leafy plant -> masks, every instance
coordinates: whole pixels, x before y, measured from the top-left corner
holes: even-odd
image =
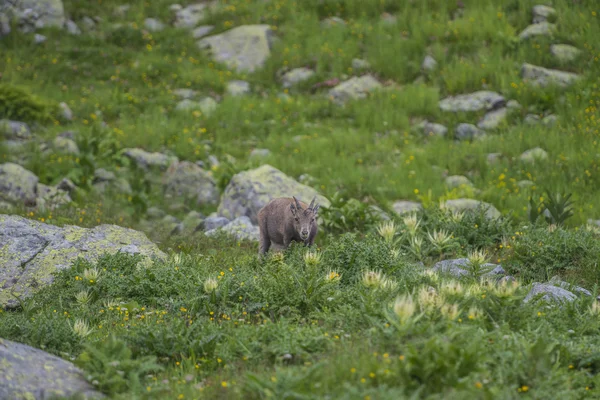
[[[573,194],[553,193],[546,189],[546,198],[540,199],[539,203],[533,200],[533,196],[530,197],[529,202],[529,218],[530,222],[534,223],[543,215],[546,222],[557,225],[563,225],[565,221],[574,215],[574,210],[573,208],[574,202],[570,199]]]
[[[336,192],[330,199],[331,203],[329,207],[321,206],[320,213],[323,221],[322,224],[324,230],[331,234],[356,231],[365,232],[374,226],[380,219],[375,211],[370,206],[355,199],[346,200],[340,192]]]
[[[57,110],[57,107],[34,96],[23,88],[6,84],[0,84],[0,119],[11,119],[31,123],[38,123],[45,124],[51,121]]]

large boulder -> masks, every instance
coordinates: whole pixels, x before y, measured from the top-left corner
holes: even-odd
[[[501,213],[492,205],[488,203],[473,199],[464,198],[460,199],[447,200],[444,204],[446,208],[452,211],[470,211],[485,210],[486,217],[491,219],[500,217]]]
[[[534,85],[544,87],[551,85],[556,85],[565,88],[575,83],[580,77],[580,76],[574,73],[540,67],[526,63],[522,65],[521,71],[521,75],[524,80],[529,82]]]
[[[59,227],[16,216],[0,214],[0,305],[13,306],[18,303],[12,295],[24,298],[29,296],[43,286],[52,283],[52,273],[62,269],[69,268],[78,257],[94,262],[103,254],[113,254],[119,251],[159,258],[167,257],[141,232],[113,225],[101,225],[91,229],[74,226]]]
[[[342,103],[348,100],[355,99],[361,99],[366,97],[368,93],[374,91],[382,86],[380,82],[371,75],[366,74],[360,77],[353,77],[339,84],[330,90],[329,93],[333,100],[339,103]]]
[[[232,177],[223,194],[218,210],[218,214],[231,220],[244,215],[250,218],[253,224],[257,224],[257,212],[273,198],[296,196],[299,200],[310,202],[315,195],[321,206],[327,207],[331,204],[326,198],[318,194],[316,190],[308,186],[299,183],[279,170],[269,165],[264,165],[258,168],[241,172]]]
[[[219,192],[211,173],[201,168],[192,162],[184,161],[172,164],[167,171],[164,178],[164,188],[166,197],[171,198],[174,200],[180,198],[184,200],[194,200],[198,205],[217,204],[219,200]]]
[[[35,206],[38,195],[37,191],[38,177],[30,171],[17,164],[11,163],[0,164],[0,199],[9,202],[17,204],[23,204],[29,206]]]
[[[574,301],[577,297],[571,292],[561,287],[550,284],[537,283],[533,283],[532,287],[530,291],[526,296],[523,301],[523,302],[527,303],[534,300],[549,302],[555,302],[559,303],[570,302]]]
[[[482,90],[468,94],[459,95],[447,97],[439,102],[439,106],[442,111],[457,112],[466,112],[495,109],[505,105],[505,98],[501,95],[495,92]]]
[[[201,48],[206,48],[210,49],[213,59],[218,62],[223,63],[229,68],[235,69],[239,72],[252,72],[262,67],[270,55],[273,39],[273,33],[269,25],[245,25],[237,27],[220,34],[206,37],[197,42]]]
[[[79,398],[105,398],[102,394],[96,391],[86,380],[82,371],[69,362],[41,350],[19,343],[4,339],[0,339],[0,377],[0,399],[45,399],[57,397],[61,398],[75,396]]]
[[[21,31],[26,32],[31,32],[36,29],[53,26],[62,28],[65,22],[65,15],[62,0],[21,0],[17,1],[5,0],[0,0],[0,15],[4,14],[10,18],[15,18]]]

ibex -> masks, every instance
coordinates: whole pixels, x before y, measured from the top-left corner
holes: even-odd
[[[294,197],[290,198],[277,198],[272,200],[258,212],[258,223],[260,231],[259,255],[264,255],[272,245],[280,249],[287,249],[292,241],[302,242],[307,246],[311,246],[318,231],[316,219],[318,210],[321,205],[315,204],[316,196],[311,202],[309,206]]]

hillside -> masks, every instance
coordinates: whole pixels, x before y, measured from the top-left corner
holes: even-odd
[[[600,6],[592,0],[519,1],[515,0],[247,0],[195,1],[43,0],[28,2],[0,0],[0,355],[14,363],[41,356],[34,350],[8,341],[19,342],[63,358],[46,371],[67,371],[45,379],[56,383],[75,375],[76,385],[61,395],[103,393],[112,398],[244,398],[429,399],[598,398],[600,308],[597,304],[600,215],[598,131]],[[321,203],[317,249],[297,246],[259,261],[257,212],[270,198],[294,195]],[[0,383],[0,397],[28,392],[41,399],[35,388],[18,389],[18,378]],[[5,376],[19,376],[16,369],[0,365]],[[72,372],[71,361],[84,373]]]

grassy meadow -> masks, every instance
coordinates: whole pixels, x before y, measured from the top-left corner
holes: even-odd
[[[226,0],[202,23],[216,26],[211,35],[245,24],[270,24],[277,38],[264,68],[248,74],[229,70],[199,49],[189,30],[172,28],[171,0],[134,0],[126,14],[115,15],[119,0],[64,0],[66,15],[77,22],[87,15],[103,18],[94,30],[77,36],[58,29],[44,29],[45,43],[35,44],[32,35],[14,31],[0,40],[0,116],[30,123],[36,138],[22,155],[0,142],[0,163],[16,161],[39,176],[41,183],[54,185],[67,176],[78,186],[73,205],[50,211],[17,210],[23,215],[49,223],[91,226],[109,222],[136,229],[149,206],[169,209],[159,185],[144,186],[142,176],[119,151],[133,147],[174,155],[181,160],[207,162],[211,154],[222,162],[210,169],[222,190],[235,173],[267,163],[296,178],[305,173],[315,178],[311,185],[333,201],[331,210],[323,210],[324,224],[312,253],[299,246],[261,261],[256,258],[257,244],[219,236],[170,236],[158,227],[147,233],[169,256],[168,261],[151,264],[133,255],[106,256],[95,266],[82,261],[57,275],[54,283],[14,310],[0,310],[0,337],[23,342],[76,362],[99,390],[116,399],[600,399],[600,309],[595,300],[600,279],[600,231],[586,226],[587,219],[600,219],[599,129],[600,75],[600,5],[593,0],[554,0],[556,34],[520,41],[517,35],[531,23],[534,0]],[[460,122],[477,123],[484,113],[451,113],[440,110],[438,103],[444,97],[490,89],[523,106],[497,129],[474,141],[454,141],[453,128]],[[387,84],[383,89],[340,106],[313,85],[335,78],[342,80],[368,72]],[[560,306],[523,301],[531,282],[545,282],[555,276],[588,289],[594,295]],[[570,88],[530,86],[519,75],[523,62],[576,73],[582,78]],[[548,199],[548,195],[572,193],[573,215],[549,224],[542,218],[532,222],[528,208]],[[109,169],[130,180],[134,194],[94,195],[90,190],[95,169]],[[505,217],[491,221],[479,213],[458,214],[438,209],[440,201],[470,197],[493,204]],[[179,88],[189,88],[220,102],[214,113],[175,110]],[[415,216],[395,216],[387,225],[368,213],[368,204],[389,211],[394,200],[420,201],[426,208]],[[459,283],[427,270],[437,261],[468,256],[472,273]],[[39,146],[66,131],[76,132],[79,156],[44,151]],[[278,78],[282,68],[311,67],[315,76],[287,90]],[[485,262],[499,263],[518,280],[496,285],[482,278]],[[550,44],[571,44],[582,51],[574,61],[560,63],[550,53]],[[424,119],[449,127],[447,137],[427,136],[414,127]],[[226,94],[228,81],[249,81],[252,93],[242,97]],[[524,150],[542,147],[549,157],[531,164],[518,159]],[[526,114],[558,116],[554,126],[524,124]],[[475,185],[448,189],[444,175],[466,175]],[[169,25],[159,33],[146,31],[143,21],[150,16]],[[423,72],[420,65],[428,53],[439,62],[436,71]],[[65,101],[75,114],[72,121],[65,120],[56,109]],[[367,60],[371,66],[358,72],[351,67],[354,58]],[[249,158],[254,147],[272,151],[265,159]],[[322,20],[336,15],[347,23],[323,27]],[[182,218],[190,209],[176,209],[168,213]],[[497,163],[488,162],[488,153],[502,153]],[[217,208],[209,206],[197,209],[207,215]],[[534,182],[528,189],[517,183],[525,179]]]

